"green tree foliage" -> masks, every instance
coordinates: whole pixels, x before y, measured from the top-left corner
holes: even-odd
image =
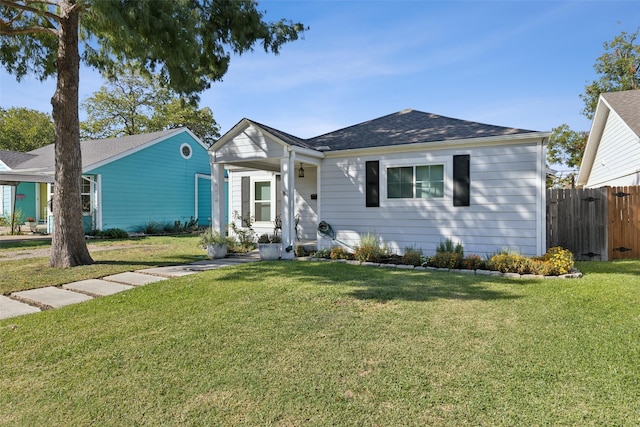
[[[54,142],[54,124],[50,115],[36,110],[18,107],[13,107],[8,109],[0,108],[0,149],[24,152],[30,151],[52,143]]]
[[[108,79],[106,85],[82,102],[81,106],[88,114],[87,120],[80,123],[82,139],[101,139],[182,127],[187,127],[204,142],[211,146],[219,135],[219,129],[209,108],[198,109],[196,101],[180,97],[170,89],[162,86],[157,76],[142,76],[127,66],[118,71],[118,75]]]
[[[631,34],[623,32],[612,40],[603,44],[605,53],[599,57],[594,65],[594,69],[600,77],[585,87],[585,93],[580,96],[585,105],[582,113],[589,119],[593,119],[599,96],[602,93],[627,90],[634,90],[640,88],[640,45],[636,41],[640,32],[640,28]]]
[[[584,131],[573,131],[566,123],[552,129],[552,135],[547,147],[547,162],[554,164],[564,164],[571,168],[575,168],[579,167],[586,144],[588,133]]]
[[[283,19],[276,22],[264,22],[264,13],[257,9],[258,3],[252,0],[219,1],[215,0],[156,0],[152,1],[100,0],[0,0],[0,64],[19,79],[30,73],[42,79],[55,75],[58,80],[52,101],[55,136],[56,178],[53,199],[54,227],[50,264],[56,268],[92,263],[84,241],[80,192],[81,166],[78,87],[81,60],[108,75],[112,75],[121,63],[136,63],[140,74],[157,74],[165,86],[172,88],[175,92],[193,99],[226,73],[232,53],[240,54],[251,50],[258,42],[266,52],[277,53],[283,44],[297,39],[304,29],[302,24]]]

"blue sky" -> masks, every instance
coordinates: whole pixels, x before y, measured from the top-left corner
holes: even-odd
[[[579,97],[587,83],[596,78],[593,68],[596,58],[604,52],[602,44],[624,31],[633,32],[640,26],[640,1],[355,1],[291,0],[260,2],[259,9],[266,11],[266,20],[288,18],[311,27],[302,40],[284,46],[278,56],[266,54],[258,48],[253,52],[232,59],[229,73],[202,95],[200,106],[211,108],[223,134],[245,117],[301,137],[311,137],[408,108],[452,117],[498,125],[545,131],[564,123],[578,130],[589,130],[590,122],[580,114],[583,104]],[[24,107],[50,112],[55,82],[26,78],[20,83],[2,69],[0,73],[0,107]],[[82,67],[80,92],[82,100],[98,89],[103,82],[98,73]]]

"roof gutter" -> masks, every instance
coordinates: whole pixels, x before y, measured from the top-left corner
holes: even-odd
[[[325,157],[340,157],[361,154],[369,154],[386,153],[391,151],[396,152],[412,152],[430,150],[439,150],[478,146],[506,145],[517,144],[527,141],[534,142],[539,142],[544,145],[548,144],[548,140],[552,134],[551,132],[531,132],[527,133],[499,136],[477,138],[459,139],[455,140],[405,144],[399,145],[350,149],[330,151],[324,151]]]

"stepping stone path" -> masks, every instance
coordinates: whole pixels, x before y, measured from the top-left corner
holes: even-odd
[[[66,284],[61,287],[52,286],[17,292],[12,293],[9,297],[0,294],[0,319],[4,319],[37,312],[43,310],[61,307],[90,300],[96,297],[110,295],[147,284],[193,274],[204,271],[259,260],[258,253],[220,259],[199,261],[186,265],[158,267],[145,269],[134,272],[125,272],[104,277],[100,279],[88,279]]]

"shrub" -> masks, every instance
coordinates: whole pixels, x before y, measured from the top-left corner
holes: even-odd
[[[479,269],[482,264],[482,259],[479,255],[473,254],[467,256],[463,258],[462,264],[463,268],[471,270],[475,270]]]
[[[388,255],[386,247],[378,244],[378,240],[376,236],[370,233],[365,234],[360,236],[360,244],[355,247],[354,258],[362,262],[380,262],[382,257]]]
[[[129,238],[129,234],[125,230],[117,228],[109,228],[111,229],[99,230],[92,230],[86,234],[90,236],[94,236],[99,238],[112,239],[122,239]]]
[[[254,222],[254,218],[250,216],[243,217],[236,211],[233,212],[233,221],[229,224],[229,228],[232,230],[233,234],[237,240],[237,244],[232,249],[233,252],[244,253],[255,249],[255,244],[254,242],[256,234],[252,227]],[[236,223],[240,222],[240,226]]]
[[[329,259],[331,254],[331,250],[327,249],[328,248],[323,248],[323,249],[316,251],[315,254],[313,254],[314,257],[319,258]]]
[[[434,256],[430,257],[428,264],[430,266],[438,268],[447,268],[452,269],[459,268],[462,262],[462,256],[460,253],[452,252],[437,252]]]
[[[410,247],[405,247],[404,254],[402,258],[402,262],[406,265],[411,265],[418,266],[422,265],[422,256],[423,254],[422,249],[421,249],[414,246]]]
[[[266,233],[259,236],[258,241],[259,244],[278,243],[282,243],[282,239],[279,235],[273,234],[266,234]]]
[[[558,246],[548,249],[542,260],[549,266],[549,275],[560,275],[569,273],[574,268],[574,255],[568,250]]]
[[[162,233],[163,229],[163,224],[154,220],[152,220],[136,228],[137,232],[149,235],[157,235]]]
[[[532,258],[530,267],[531,271],[531,274],[541,275],[543,276],[552,275],[551,269],[549,265],[549,264],[542,260],[538,259],[533,259]]]
[[[463,247],[461,243],[454,244],[452,239],[447,239],[443,242],[442,240],[436,247],[436,254],[430,258],[428,265],[433,267],[455,269],[461,267],[464,255]]]
[[[462,247],[461,241],[454,245],[453,240],[449,238],[443,242],[442,240],[436,248],[436,253],[458,253],[462,256],[464,256],[463,245]]]
[[[347,251],[347,250],[342,247],[335,247],[333,248],[332,248],[330,253],[330,257],[332,260],[345,259],[353,259],[353,255]]]
[[[527,274],[531,273],[531,266],[532,260],[522,255],[510,253],[500,253],[492,257],[489,262],[489,266],[491,270],[496,270],[505,273],[510,273]]]

